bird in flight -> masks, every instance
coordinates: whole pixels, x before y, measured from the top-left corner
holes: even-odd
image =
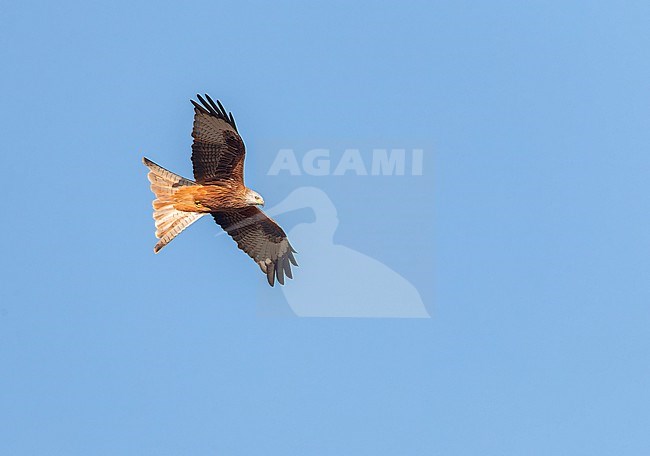
[[[281,227],[257,207],[265,205],[261,195],[245,186],[243,176],[245,147],[234,120],[232,113],[227,113],[220,101],[214,102],[206,93],[205,98],[197,94],[200,104],[191,99],[194,109],[192,157],[194,181],[184,178],[165,169],[145,157],[142,162],[149,168],[148,176],[155,198],[152,204],[158,242],[153,249],[156,254],[185,229],[205,215],[210,214],[214,219],[236,242],[239,248],[251,257],[266,275],[269,285],[274,286],[276,277],[280,284],[284,284],[284,277],[292,278],[291,264],[297,266],[293,249]]]

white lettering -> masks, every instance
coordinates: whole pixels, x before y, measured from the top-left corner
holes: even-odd
[[[329,149],[310,149],[305,155],[302,160],[303,168],[307,174],[317,176],[329,175],[330,171]]]
[[[269,169],[267,175],[278,175],[280,171],[284,170],[288,171],[290,175],[300,175],[301,173],[300,168],[296,159],[293,149],[280,149],[273,163]]]
[[[336,175],[345,175],[347,171],[354,171],[358,175],[367,175],[367,171],[363,162],[359,149],[346,149],[343,154],[333,174]]]
[[[404,175],[405,169],[405,163],[406,149],[391,149],[389,156],[387,149],[373,149],[373,155],[371,173],[373,175]]]

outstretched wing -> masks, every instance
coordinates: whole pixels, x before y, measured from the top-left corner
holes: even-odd
[[[276,276],[279,284],[284,284],[284,276],[292,278],[291,264],[298,266],[294,256],[295,251],[290,244],[283,229],[254,205],[240,209],[216,212],[211,213],[215,220],[237,243],[239,248],[249,255],[260,267],[267,276],[268,283],[273,287]]]
[[[214,181],[231,179],[243,182],[243,165],[245,153],[245,147],[243,141],[238,132],[232,113],[227,113],[219,101],[215,102],[206,94],[204,98],[197,94],[200,104],[191,99],[195,109],[194,121],[192,135],[194,139],[192,147],[192,161],[195,180],[199,183],[207,183]]]

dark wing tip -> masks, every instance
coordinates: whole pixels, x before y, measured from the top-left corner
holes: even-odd
[[[289,260],[294,266],[298,267],[298,264],[293,254],[295,251],[294,252],[292,248],[289,252],[288,250],[287,256]]]
[[[198,103],[193,100],[190,100],[196,109],[197,109],[201,112],[223,120],[227,123],[232,126],[234,130],[238,132],[237,127],[232,114],[227,112],[219,100],[215,102],[208,94],[204,94],[204,96],[197,94],[196,96],[201,104]]]
[[[281,265],[282,258],[279,258],[275,263],[276,274],[277,276],[278,282],[282,285],[284,285],[284,268],[282,263]]]
[[[274,286],[275,276],[275,263],[271,262],[267,267],[267,280],[270,286],[272,287]]]
[[[227,117],[226,111],[221,102],[219,101],[221,100],[217,100],[217,104],[221,114],[223,117]],[[215,103],[213,102],[212,102],[213,104]]]
[[[272,266],[275,271],[275,275],[278,281],[281,285],[285,285],[285,277],[289,279],[293,279],[293,275],[291,265],[298,266],[292,251],[294,249],[289,249],[284,255],[280,255],[277,260],[271,263],[270,267]],[[269,270],[267,270],[267,277],[268,279]]]
[[[293,277],[290,264],[288,255],[283,257],[282,258],[282,266],[284,270],[285,275],[290,279],[293,279]]]
[[[237,128],[236,123],[232,114],[232,112],[229,112],[229,115],[230,123],[236,131],[238,131]]]
[[[214,109],[214,107],[199,94],[197,94],[197,97],[202,105],[203,105],[204,111],[205,111],[211,115],[218,118],[221,118],[220,114]]]
[[[202,106],[195,101],[191,99],[190,100],[191,102],[195,108],[197,110],[202,113],[207,114],[209,114],[209,112]]]

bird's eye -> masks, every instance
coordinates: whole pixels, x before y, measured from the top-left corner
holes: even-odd
[[[198,208],[199,207],[203,205],[202,204],[200,201],[196,201],[195,204]]]

